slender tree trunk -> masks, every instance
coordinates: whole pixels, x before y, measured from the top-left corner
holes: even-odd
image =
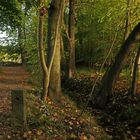
[[[25,49],[26,41],[26,37],[25,24],[25,20],[22,20],[22,24],[18,29],[18,33],[19,45],[21,53],[21,59],[22,65],[25,65],[26,63],[26,54]],[[22,6],[22,3],[20,3],[20,9],[22,10],[23,10],[24,16],[24,18],[25,18],[27,14],[26,7],[24,10],[22,8],[23,4]]]
[[[18,45],[20,49],[21,53],[21,61],[23,61],[23,56],[22,51],[23,50],[22,46],[23,48],[22,43],[22,32],[21,28],[23,27],[19,27],[18,30]]]
[[[132,0],[126,0],[127,2],[126,16],[125,30],[124,35],[123,41],[125,41],[129,35],[129,34],[131,30],[131,22],[130,24],[131,18],[130,20],[131,16],[130,13],[131,13],[130,9],[132,2]]]
[[[47,38],[48,44],[48,53],[47,58],[48,56],[47,63],[48,67],[50,67],[51,62],[52,54],[54,50],[54,39],[56,38],[57,41],[54,55],[54,59],[52,65],[52,67],[50,73],[50,81],[48,90],[48,94],[50,98],[54,101],[59,101],[61,94],[61,80],[60,63],[61,58],[60,55],[60,41],[61,31],[62,17],[64,5],[65,0],[52,0],[51,5],[49,9],[48,26],[48,40]],[[59,30],[56,37],[56,32],[57,20],[60,20],[59,29]],[[58,19],[59,15],[59,8],[61,11],[61,19]]]
[[[60,40],[61,22],[62,15],[63,11],[64,1],[60,1],[60,3],[56,3],[54,0],[51,2],[51,6],[49,10],[48,27],[48,49],[47,54],[48,52],[47,66],[46,64],[44,51],[43,46],[43,30],[44,16],[47,11],[47,9],[43,6],[42,8],[42,0],[40,2],[40,7],[41,7],[39,11],[40,11],[39,22],[39,53],[41,66],[43,73],[43,93],[41,98],[44,100],[45,100],[48,95],[52,100],[56,101],[59,98],[61,86],[60,79]]]
[[[22,60],[22,64],[25,65],[26,63],[26,53],[25,49],[26,45],[26,32],[25,25],[24,23],[23,32],[23,39],[24,41],[21,54]]]
[[[69,78],[73,77],[74,74],[76,69],[75,62],[75,0],[69,0],[69,8],[70,6],[69,10],[70,8],[69,17],[69,31],[68,29],[69,35],[69,69],[68,76]]]
[[[40,64],[42,71],[42,80],[43,90],[42,99],[44,98],[45,100],[44,96],[47,96],[48,90],[48,84],[49,80],[47,68],[45,59],[44,48],[43,43],[44,33],[44,29],[43,31],[44,27],[43,28],[44,24],[44,16],[41,12],[40,10],[39,15],[39,19],[38,34],[38,46],[39,52]],[[40,0],[40,7],[42,6],[42,2],[44,1]]]
[[[113,94],[114,89],[116,81],[122,68],[127,62],[128,57],[129,53],[133,51],[136,47],[134,44],[139,40],[140,40],[139,36],[140,32],[140,23],[136,25],[136,26],[130,34],[126,40],[121,47],[120,50],[116,56],[114,62],[110,68],[105,74],[102,80],[102,83],[100,88],[98,92],[94,98],[93,98],[99,107],[104,108],[106,104],[110,98]]]
[[[21,41],[25,38],[24,33],[24,27],[20,27],[18,30],[18,43],[20,48],[21,56],[21,61],[23,65],[26,63],[25,58],[24,45],[23,41]]]
[[[61,47],[61,69],[63,73],[69,75],[67,74],[68,72],[68,68],[66,59],[64,47],[62,35],[61,37],[61,43],[60,41]]]
[[[133,71],[132,83],[131,88],[131,94],[135,95],[136,93],[137,80],[138,66],[139,59],[140,55],[140,48],[138,48],[138,51],[135,59]]]

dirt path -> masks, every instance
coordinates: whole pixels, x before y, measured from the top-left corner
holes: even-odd
[[[10,126],[10,122],[8,118],[9,113],[10,115],[11,109],[11,90],[17,90],[21,89],[26,90],[30,90],[34,87],[30,84],[30,78],[31,76],[26,70],[23,66],[0,66],[0,140],[7,139],[8,139],[11,130],[9,126]]]

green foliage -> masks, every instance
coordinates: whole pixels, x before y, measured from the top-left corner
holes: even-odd
[[[21,41],[21,45],[23,49],[23,52],[25,52],[25,58],[24,58],[28,67],[28,68],[31,72],[35,74],[37,79],[41,79],[40,68],[38,54],[38,41],[37,43],[38,39],[37,40],[38,32],[37,34],[38,30],[38,27],[37,29],[38,23],[38,16],[36,14],[36,9],[37,8],[33,7],[29,10],[31,11],[28,11],[28,15],[25,16],[24,21],[25,23],[23,24],[24,36],[22,36]]]
[[[122,43],[124,34],[126,18],[127,5],[127,1],[125,0],[102,0],[98,1],[98,0],[83,1],[79,0],[77,4],[77,32],[76,36],[77,40],[76,52],[76,59],[77,61],[82,60],[82,62],[87,64],[87,65],[92,67],[95,66],[95,63],[101,63],[105,58],[111,46],[113,45],[111,53],[106,63],[110,63],[114,57],[118,50],[118,49]],[[131,27],[133,28],[138,22],[139,18],[138,14],[139,10],[139,4],[138,0],[137,2],[133,2],[130,8],[131,12]]]
[[[1,1],[0,2],[0,14],[1,22],[0,20],[1,25],[1,27],[0,25],[1,31],[4,27],[8,26],[6,27],[10,26],[15,28],[16,27],[21,25],[22,13],[20,9],[19,2],[18,4],[17,0],[13,0],[7,1],[3,0]]]
[[[57,105],[52,102],[48,99],[46,104],[37,97],[30,93],[28,93],[27,100],[27,110],[28,114],[27,118],[28,124],[28,131],[24,133],[26,134],[25,137],[29,139],[29,133],[28,133],[30,130],[30,136],[32,133],[32,138],[43,139],[44,138],[54,139],[58,138],[63,139],[73,139],[71,138],[81,139],[83,138],[90,139],[91,136],[93,136],[97,139],[109,140],[112,138],[106,134],[96,123],[95,119],[93,118],[92,118],[91,114],[86,114],[77,119],[77,115],[79,115],[80,111],[75,105],[74,103],[69,100],[67,96],[62,97],[62,101],[59,107],[58,105]],[[39,136],[42,136],[42,138],[39,138]]]
[[[3,61],[11,61],[20,62],[21,60],[20,52],[20,48],[15,44],[11,43],[13,44],[11,44],[4,46],[0,46],[0,59],[1,63]]]

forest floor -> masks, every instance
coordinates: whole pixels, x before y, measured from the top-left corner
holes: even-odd
[[[0,66],[0,140],[9,140],[7,139],[16,140],[63,140],[67,139],[70,140],[111,140],[136,140],[140,139],[140,94],[133,96],[127,93],[129,87],[128,82],[126,79],[121,78],[117,83],[114,96],[110,101],[106,107],[102,110],[95,107],[90,104],[84,111],[83,115],[80,115],[81,111],[84,108],[90,93],[93,84],[96,77],[97,73],[92,73],[91,75],[77,74],[74,78],[69,80],[63,78],[63,87],[65,95],[61,97],[61,103],[56,104],[47,99],[47,103],[42,102],[38,97],[39,93],[34,87],[33,83],[32,76],[29,72],[27,72],[25,67],[18,65],[20,66]],[[24,90],[28,91],[27,101],[27,127],[24,131],[13,127],[11,124],[11,90]],[[140,93],[140,84],[138,81],[138,86],[137,93]]]
[[[42,102],[39,98],[38,95],[34,96],[33,94],[34,90],[34,86],[32,85],[31,74],[29,74],[23,66],[0,66],[0,140],[9,140],[7,139],[15,140],[63,140],[67,139],[84,140],[108,140],[112,138],[107,135],[103,129],[97,125],[94,117],[88,113],[84,113],[84,115],[80,116],[81,110],[78,109],[74,102],[70,101],[67,96],[63,96],[60,103],[58,105],[52,102],[48,99],[47,103]],[[27,121],[27,125],[26,129],[21,128],[17,128],[17,127],[12,125],[11,116],[12,116],[11,111],[11,90],[24,90],[28,92],[26,101]]]
[[[12,66],[14,67],[8,66],[0,66],[0,140],[2,139],[11,138],[11,133],[10,135],[11,129],[10,117],[11,111],[11,90],[30,90],[32,89],[32,85],[28,83],[28,78],[29,80],[30,75],[25,69],[23,66]]]
[[[106,132],[108,134],[112,136],[112,140],[139,140],[140,138],[140,87],[140,82],[138,81],[137,89],[137,93],[136,95],[132,95],[128,93],[130,85],[128,80],[123,77],[120,77],[120,78],[117,82],[114,95],[109,102],[104,108],[105,109],[100,109],[98,108],[90,102],[85,110],[91,112],[91,113],[97,120],[98,124],[102,126]],[[91,91],[92,87],[94,83],[94,78],[95,80],[98,74],[99,73],[78,73],[74,78],[69,80],[63,79],[64,87],[67,92],[67,93],[71,99],[75,101],[80,108],[84,108],[87,103],[88,98],[89,100],[89,95]],[[100,74],[100,77],[102,77],[102,74]]]

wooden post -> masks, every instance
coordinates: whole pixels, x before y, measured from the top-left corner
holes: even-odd
[[[23,129],[26,127],[26,118],[25,103],[25,92],[24,92],[21,90],[12,90],[11,94],[12,100],[12,110],[13,120],[13,124],[15,127],[19,127]]]

